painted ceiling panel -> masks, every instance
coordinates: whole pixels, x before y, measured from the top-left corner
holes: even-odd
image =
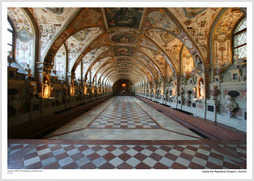
[[[209,54],[208,43],[211,28],[216,18],[217,24],[214,30],[214,40],[215,66],[220,66],[229,65],[232,60],[228,53],[232,48],[232,43],[229,38],[234,25],[243,16],[243,12],[236,8],[194,8],[64,8],[60,7],[58,8],[28,8],[34,18],[39,30],[39,59],[49,65],[53,67],[55,58],[60,66],[62,57],[68,56],[68,72],[76,72],[76,78],[80,78],[80,61],[82,61],[83,69],[83,76],[89,76],[89,70],[91,70],[93,76],[110,78],[112,81],[123,77],[131,79],[136,82],[148,79],[158,81],[162,76],[170,78],[173,74],[181,72],[181,68],[188,75],[191,71],[193,66],[202,59],[203,62],[208,59]],[[31,40],[35,37],[29,19],[22,8],[8,8],[8,15],[11,19],[15,27],[17,34],[17,38],[24,41]],[[20,51],[16,51],[17,57],[21,57],[26,58],[25,54]],[[64,56],[62,51],[64,43],[67,48],[66,55]],[[17,46],[21,48],[24,45],[18,42]],[[32,49],[27,55],[32,55]],[[217,15],[223,15],[220,19]],[[179,63],[182,58],[182,65]]]
[[[210,29],[216,17],[221,10],[223,8],[168,8],[169,11],[173,14],[180,20],[181,24],[185,29],[191,36],[196,43],[198,47],[201,51],[201,53],[204,59],[207,59],[208,47],[208,41],[209,37]]]
[[[143,8],[106,8],[106,14],[108,21],[109,26],[111,27],[120,26],[136,28],[139,28],[139,26],[143,11]]]
[[[64,25],[75,13],[79,8],[29,8],[30,11],[33,15],[39,27],[40,31],[40,43],[42,48],[40,52],[41,52],[41,57],[45,54],[46,48],[50,41],[52,41],[55,35],[62,29]]]
[[[177,36],[178,35],[179,35],[181,31],[177,25],[175,23],[162,9],[150,8],[146,11],[145,19],[144,28],[151,27],[155,27],[159,28],[166,29],[173,34]]]

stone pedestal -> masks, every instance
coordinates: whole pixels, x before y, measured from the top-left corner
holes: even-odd
[[[219,109],[220,103],[220,101],[218,100],[207,100],[207,104],[206,107],[207,105],[206,112],[206,119],[216,122],[216,115]]]
[[[185,101],[183,97],[182,96],[178,96],[177,109],[178,109],[182,110],[182,106],[183,106]]]

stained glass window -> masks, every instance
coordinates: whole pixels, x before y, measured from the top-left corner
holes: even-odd
[[[246,34],[247,26],[247,21],[246,17],[241,20],[241,21],[237,26],[234,31],[233,38],[234,55],[239,55],[238,58],[246,58],[247,56],[247,32]]]

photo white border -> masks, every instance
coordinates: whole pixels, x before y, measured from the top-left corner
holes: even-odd
[[[2,173],[3,179],[53,179],[51,178],[60,179],[99,179],[152,179],[156,180],[161,179],[205,179],[235,179],[239,180],[244,179],[252,179],[252,147],[253,149],[252,140],[252,132],[253,128],[252,121],[252,104],[253,100],[252,93],[252,81],[251,79],[253,76],[251,68],[253,68],[252,61],[252,24],[252,2],[234,2],[230,1],[226,2],[216,1],[210,2],[206,1],[196,2],[188,2],[184,1],[178,2],[146,2],[135,2],[104,1],[100,3],[98,2],[86,2],[82,1],[76,2],[65,2],[61,1],[61,7],[247,7],[248,35],[248,56],[249,58],[247,74],[247,120],[249,120],[247,123],[247,159],[247,174],[228,174],[210,173],[208,174],[202,173],[203,169],[199,170],[188,170],[190,169],[178,170],[169,169],[167,170],[82,170],[46,170],[46,169],[41,172],[32,172],[36,170],[30,170],[30,172],[25,172],[21,170],[18,170],[12,174],[8,173],[7,164],[7,113],[6,109],[7,101],[7,62],[3,61],[1,63],[1,78],[2,82],[1,89],[2,110],[1,108],[2,124]],[[17,0],[12,2],[2,2],[2,55],[2,61],[7,57],[6,48],[6,40],[4,34],[7,21],[7,7],[59,7],[59,1],[52,2],[32,1],[28,3],[28,1],[18,2]]]

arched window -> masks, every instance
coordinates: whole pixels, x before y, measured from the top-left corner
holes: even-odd
[[[236,27],[233,33],[233,55],[239,55],[238,58],[242,59],[247,57],[247,19],[245,16],[239,23]]]
[[[11,52],[9,51],[13,52],[14,48],[14,30],[11,24],[9,19],[8,18],[7,33],[7,40],[8,38],[7,47],[7,52]]]

